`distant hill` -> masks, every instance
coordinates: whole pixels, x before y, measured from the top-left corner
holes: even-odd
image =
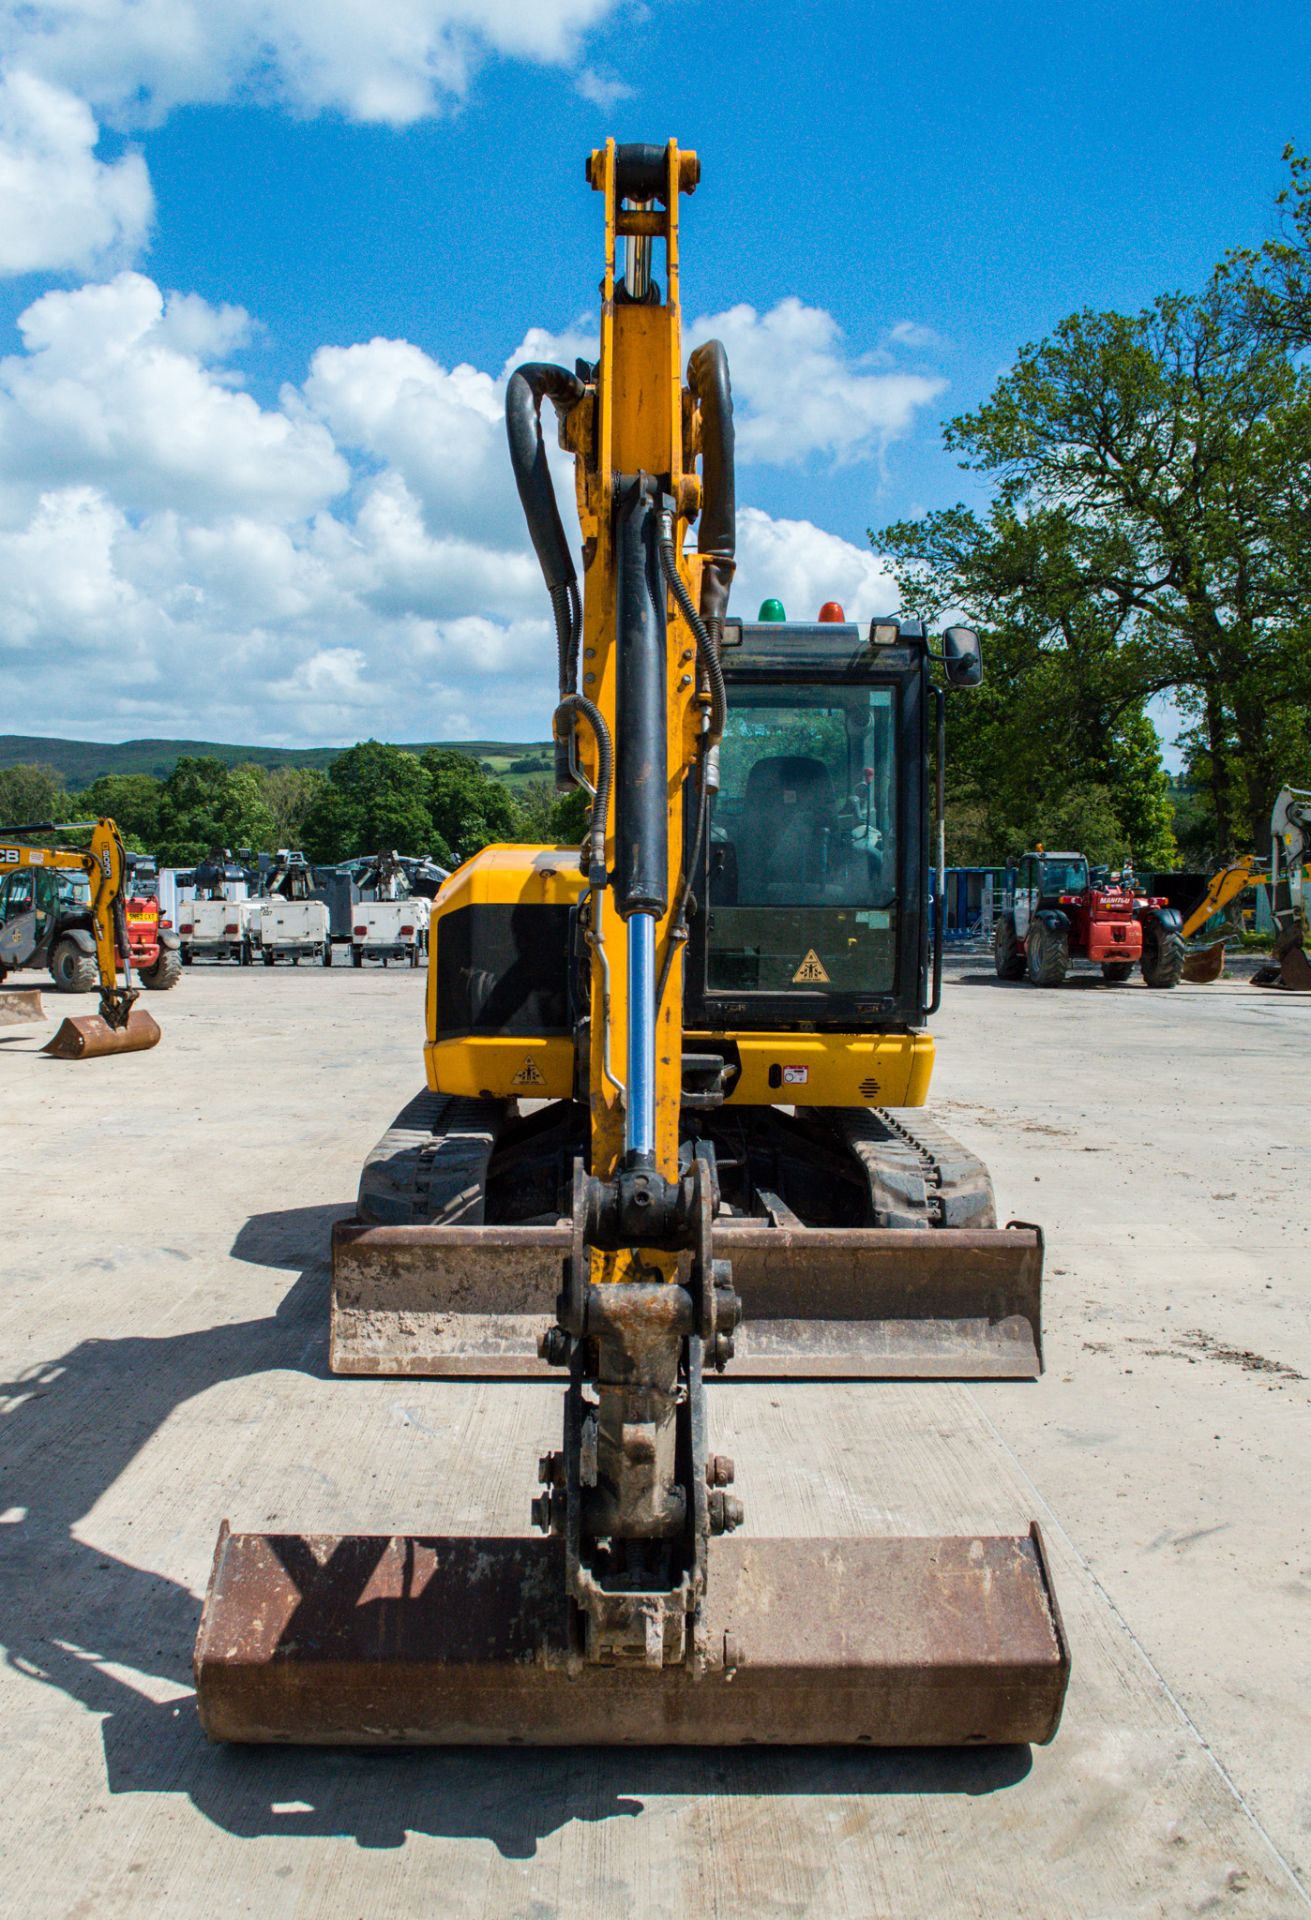
[[[264,766],[316,766],[326,768],[345,748],[284,748],[231,744],[194,740],[140,739],[115,744],[74,741],[59,738],[0,734],[0,768],[35,763],[56,769],[73,792],[106,774],[145,774],[166,778],[180,757],[216,757],[228,765],[253,764]],[[411,744],[407,750],[420,754],[428,745],[453,748],[490,763],[497,773],[507,773],[513,760],[542,758],[544,771],[550,763],[550,744],[462,740]]]

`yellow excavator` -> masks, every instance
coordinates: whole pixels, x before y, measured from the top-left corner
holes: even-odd
[[[1041,1233],[997,1226],[987,1171],[925,1116],[943,947],[929,932],[930,761],[941,817],[945,694],[981,679],[978,637],[951,627],[937,649],[916,620],[737,621],[727,614],[735,554],[732,406],[726,355],[714,340],[681,358],[678,203],[699,184],[694,152],[608,142],[586,165],[605,212],[599,358],[519,367],[505,395],[512,466],[553,609],[558,645],[557,774],[592,800],[583,847],[492,846],[460,866],[434,903],[427,999],[426,1085],[365,1164],[357,1218],[334,1233],[332,1359],[339,1373],[562,1379],[562,1444],[539,1461],[533,1536],[220,1534],[195,1654],[199,1715],[214,1740],[467,1744],[1008,1743],[1050,1740],[1061,1715],[1070,1664],[1040,1534],[786,1539],[750,1536],[731,1461],[711,1447],[716,1379],[1024,1379],[1040,1372]],[[540,418],[549,400],[575,467],[584,591],[562,529]]]
[[[1254,975],[1254,984],[1311,992],[1311,958],[1305,949],[1304,871],[1311,858],[1311,792],[1285,786],[1276,797],[1271,816],[1271,858],[1268,867],[1251,853],[1218,870],[1211,878],[1202,897],[1185,918],[1182,929],[1184,939],[1192,938],[1248,888],[1263,884],[1269,886],[1276,930],[1269,963]],[[1187,954],[1183,977],[1192,984],[1209,983],[1222,977],[1227,942],[1223,937]]]
[[[154,1048],[162,1037],[156,1020],[138,1004],[139,990],[134,983],[125,901],[128,863],[121,835],[112,818],[84,823],[91,837],[85,850],[21,845],[21,840],[76,830],[50,823],[0,828],[0,882],[4,889],[4,915],[0,930],[0,975],[62,944],[77,958],[74,942],[89,947],[99,987],[99,1013],[65,1018],[43,1052],[59,1059],[87,1059]],[[57,877],[71,874],[85,878],[87,896],[64,896]],[[12,876],[31,874],[33,884],[17,898],[20,882]],[[124,981],[117,975],[121,956]]]

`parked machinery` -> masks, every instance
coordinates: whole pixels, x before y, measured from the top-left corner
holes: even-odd
[[[997,976],[1047,987],[1062,985],[1073,959],[1084,959],[1099,965],[1106,981],[1126,982],[1137,964],[1148,987],[1169,989],[1177,986],[1184,971],[1184,949],[1179,914],[1162,899],[1141,896],[1117,878],[1095,884],[1082,853],[1049,851],[1040,847],[1021,858],[1013,894],[998,917],[994,931],[994,957]]]
[[[427,947],[430,900],[412,892],[406,864],[396,852],[379,852],[360,868],[357,876],[361,897],[352,912],[352,964],[359,969],[368,960],[379,961],[385,968],[392,959],[415,969]]]
[[[65,991],[100,991],[98,1014],[66,1018],[44,1051],[60,1058],[84,1058],[149,1049],[159,1043],[160,1029],[152,1017],[138,1005],[139,990],[133,982],[134,942],[129,904],[137,907],[135,952],[152,954],[148,984],[171,987],[177,976],[176,934],[160,927],[157,899],[151,919],[144,896],[129,901],[127,856],[115,822],[105,818],[79,827],[46,823],[0,829],[0,978],[17,967],[48,965],[57,987]],[[87,849],[60,849],[5,843],[57,832],[64,836],[77,831],[90,831]]]
[[[726,354],[715,341],[692,353],[684,383],[678,308],[678,204],[698,183],[697,157],[670,144],[597,150],[587,169],[606,211],[598,362],[517,369],[506,397],[512,463],[555,615],[559,645],[558,767],[594,794],[584,848],[490,846],[453,873],[434,910],[425,1054],[428,1082],[364,1171],[361,1217],[334,1232],[334,1366],[347,1371],[564,1377],[562,1444],[539,1461],[538,1536],[220,1534],[195,1657],[199,1711],[211,1737],[263,1741],[497,1743],[962,1743],[1049,1740],[1061,1714],[1069,1662],[1037,1528],[1012,1536],[785,1539],[746,1536],[732,1461],[711,1450],[708,1380],[728,1366],[771,1379],[1029,1377],[1037,1372],[1041,1239],[1035,1228],[996,1229],[986,1170],[917,1111],[928,1089],[941,954],[928,941],[928,769],[935,717],[941,763],[943,690],[979,678],[978,639],[952,628],[938,652],[918,622],[739,623],[726,618],[734,560],[733,434]],[[549,399],[576,464],[586,579],[582,607],[552,488],[539,414]],[[664,295],[651,267],[664,246]]]
[[[181,905],[178,914],[183,963],[189,965],[199,958],[250,965],[259,946],[259,902],[247,896],[249,870],[227,848],[216,848],[195,870],[195,896]]]
[[[332,965],[330,918],[328,904],[313,896],[315,890],[312,872],[302,853],[280,848],[269,871],[258,907],[259,940],[264,964],[271,967],[282,959],[298,966],[301,959],[318,960],[325,968]]]

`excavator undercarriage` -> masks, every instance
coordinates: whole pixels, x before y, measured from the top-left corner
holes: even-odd
[[[828,1538],[752,1538],[731,1460],[713,1450],[714,1411],[733,1380],[1025,1379],[1040,1371],[1041,1236],[1034,1227],[997,1228],[987,1173],[920,1114],[934,1057],[924,1022],[940,998],[942,929],[931,953],[928,916],[929,766],[935,756],[941,814],[945,687],[978,683],[978,639],[951,627],[937,653],[917,621],[766,626],[728,619],[734,547],[732,400],[723,346],[706,342],[682,366],[678,298],[678,201],[699,182],[697,157],[675,144],[597,150],[587,171],[606,208],[599,360],[518,368],[505,396],[512,467],[551,600],[558,640],[557,781],[587,788],[591,814],[583,847],[489,847],[456,870],[433,903],[425,1055],[428,1092],[407,1105],[364,1169],[358,1217],[333,1235],[333,1359],[339,1373],[542,1377],[563,1383],[561,1443],[539,1460],[533,1537],[221,1533],[195,1654],[200,1717],[214,1739],[361,1743],[1005,1743],[1049,1740],[1060,1718],[1070,1663],[1039,1534]],[[549,400],[575,465],[585,584],[580,598],[540,427]]]

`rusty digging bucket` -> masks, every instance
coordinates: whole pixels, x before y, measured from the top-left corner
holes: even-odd
[[[45,1018],[40,989],[0,989],[0,1026],[32,1024]]]
[[[1207,984],[1218,980],[1223,974],[1226,955],[1226,943],[1222,940],[1205,947],[1192,950],[1186,954],[1183,972],[1184,981],[1194,984]]]
[[[1037,1527],[1022,1536],[759,1540],[728,1536],[712,1540],[701,1620],[704,1671],[590,1666],[578,1655],[560,1538],[234,1534],[223,1524],[195,1650],[195,1674],[201,1724],[213,1740],[264,1743],[403,1745],[940,1745],[1046,1743],[1058,1728],[1069,1672],[1069,1657]]]
[[[135,1006],[122,1026],[114,1026],[100,1014],[65,1018],[54,1036],[41,1051],[54,1059],[86,1059],[150,1049],[159,1043],[161,1036],[159,1026],[151,1014]]]

